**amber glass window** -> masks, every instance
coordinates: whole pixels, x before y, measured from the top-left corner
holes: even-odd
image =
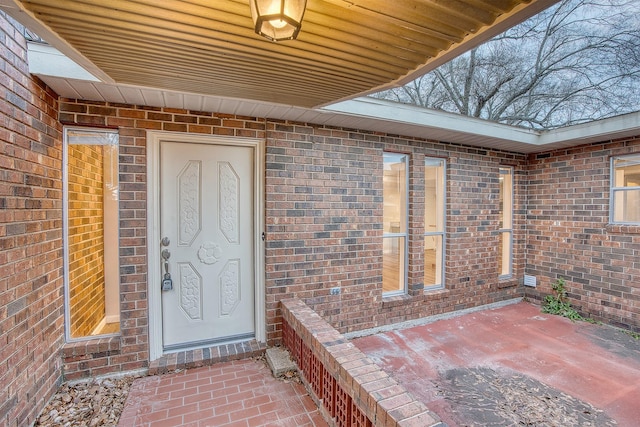
[[[405,293],[406,289],[407,271],[406,257],[407,252],[408,178],[407,174],[408,164],[408,155],[392,153],[384,153],[383,192],[384,205],[383,212],[383,292],[388,295]]]
[[[640,224],[640,154],[626,156],[614,157],[611,161],[611,185],[610,220],[612,223],[633,224]]]
[[[444,286],[445,232],[445,200],[446,190],[445,176],[446,164],[444,159],[425,158],[425,191],[424,195],[425,203],[424,261],[424,288],[440,288]]]
[[[65,206],[64,252],[65,256],[65,298],[66,336],[68,340],[118,333],[120,325],[119,306],[118,219],[118,134],[112,131],[68,128],[64,132],[65,140],[64,196]]]

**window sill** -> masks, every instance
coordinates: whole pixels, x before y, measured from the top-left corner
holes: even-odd
[[[502,275],[498,276],[497,289],[503,289],[507,288],[516,287],[519,285],[519,281],[515,278],[513,274],[508,274],[506,275]]]
[[[605,228],[608,233],[617,234],[640,234],[640,224],[607,224]]]
[[[404,294],[405,295],[383,296],[382,301],[382,308],[391,308],[404,305],[416,300],[416,296]]]
[[[390,308],[397,307],[417,302],[439,300],[445,299],[450,293],[449,289],[440,288],[435,289],[425,289],[414,295],[404,294],[406,295],[383,296],[382,303],[382,308]]]
[[[441,288],[425,289],[423,292],[424,300],[442,299],[446,298],[450,293],[451,292],[447,289],[440,287]]]
[[[510,278],[511,279],[505,280],[500,280],[497,285],[498,290],[499,289],[503,289],[507,288],[516,287],[518,286],[518,281]]]
[[[64,359],[89,355],[99,353],[104,353],[119,352],[121,345],[121,338],[119,334],[115,336],[103,337],[72,342],[64,344],[62,348],[62,355]]]

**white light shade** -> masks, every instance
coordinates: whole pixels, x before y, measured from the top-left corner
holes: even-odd
[[[299,32],[306,5],[306,0],[250,0],[251,12],[255,27],[255,32],[270,40],[275,41],[287,40],[296,38]]]

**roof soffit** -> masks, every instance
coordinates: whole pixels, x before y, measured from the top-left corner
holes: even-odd
[[[253,32],[248,2],[244,0],[166,0],[160,3],[154,0],[0,0],[0,6],[103,82],[150,87],[167,90],[236,98],[314,108],[408,82],[552,4],[557,0],[351,0],[308,0],[302,31],[297,40],[278,43],[268,41]]]

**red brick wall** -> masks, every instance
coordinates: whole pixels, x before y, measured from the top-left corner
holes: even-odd
[[[119,105],[60,99],[60,120],[66,124],[117,128],[119,133],[120,270],[121,329],[120,337],[90,340],[64,345],[63,356],[65,378],[72,379],[144,368],[149,365],[148,330],[147,272],[147,237],[146,130],[157,130],[264,138],[264,120],[260,119],[174,109]]]
[[[68,170],[68,224],[69,278],[70,334],[72,338],[85,337],[91,334],[104,318],[105,314],[104,236],[104,198],[103,147],[98,145],[80,145],[74,144],[68,146],[67,156]]]
[[[147,355],[146,254],[146,182],[145,133],[146,129],[266,138],[266,268],[267,332],[270,343],[280,338],[279,299],[298,295],[341,331],[350,331],[498,301],[518,296],[523,292],[516,286],[524,271],[522,262],[524,246],[522,187],[524,156],[452,145],[319,126],[175,109],[163,109],[61,100],[61,121],[76,125],[119,126],[120,146],[121,245],[122,249],[121,267],[124,297],[122,335],[123,348],[116,350],[117,357],[80,357],[75,346],[64,367],[67,375],[92,375],[107,369],[120,370],[118,360],[130,355],[132,360],[126,367],[146,366]],[[382,298],[381,276],[382,155],[383,150],[404,152],[411,155],[410,202],[415,214],[411,222],[410,249],[410,295],[405,297]],[[420,288],[422,273],[423,164],[425,155],[448,158],[448,230],[446,290],[423,292]],[[498,281],[497,251],[498,247],[498,168],[505,164],[515,166],[516,174],[515,266],[513,279]],[[341,287],[341,295],[329,295],[330,287]]]
[[[640,331],[640,226],[625,226],[609,225],[609,213],[610,157],[633,153],[640,153],[640,137],[623,140],[583,146],[575,148],[531,155],[528,166],[529,183],[527,257],[526,273],[537,277],[539,286],[535,289],[527,289],[527,296],[538,301],[551,292],[550,283],[561,277],[566,280],[572,304],[584,315],[632,330]]]
[[[61,127],[57,121],[57,104],[55,95],[29,76],[26,61],[26,46],[20,25],[0,12],[0,38],[3,42],[0,52],[0,426],[30,425],[61,380],[61,365],[59,352],[63,339],[62,222],[62,175]]]
[[[266,138],[266,263],[267,331],[270,344],[282,338],[278,300],[297,295],[341,332],[351,331],[494,302],[524,294],[518,283],[525,271],[539,277],[540,287],[527,295],[538,299],[548,288],[549,281],[560,275],[568,279],[573,300],[596,315],[622,325],[638,325],[638,237],[637,228],[607,226],[608,182],[608,155],[640,151],[638,139],[588,146],[530,157],[431,141],[319,126],[185,110],[61,100],[59,118],[66,124],[118,127],[120,138],[120,238],[121,336],[64,345],[63,334],[61,132],[55,95],[27,75],[24,40],[10,21],[0,20],[0,32],[7,40],[1,53],[0,202],[0,372],[0,423],[28,425],[61,378],[60,348],[67,379],[148,367],[146,133],[146,129]],[[409,296],[382,298],[382,154],[384,150],[407,153],[410,157],[410,191]],[[422,167],[424,155],[447,158],[447,249],[445,290],[422,291],[423,192]],[[500,281],[497,259],[499,237],[498,172],[501,165],[515,166],[514,250],[514,278]],[[330,288],[340,286],[340,295],[329,295]],[[531,224],[528,234],[524,228],[527,218]]]
[[[286,297],[299,296],[342,333],[508,299],[524,294],[518,283],[525,271],[540,278],[540,287],[527,295],[540,299],[551,279],[561,275],[569,280],[573,299],[602,318],[624,325],[637,323],[638,291],[629,284],[638,281],[638,234],[636,228],[607,226],[608,155],[638,151],[638,140],[589,146],[530,157],[445,143],[329,127],[204,112],[65,100],[60,101],[59,119],[66,124],[117,127],[120,135],[120,236],[121,336],[63,344],[63,327],[61,213],[61,126],[55,120],[58,106],[53,95],[27,76],[23,42],[10,24],[2,24],[9,41],[3,62],[10,84],[3,86],[0,168],[1,225],[0,317],[3,396],[0,419],[20,423],[30,422],[61,376],[60,348],[65,376],[69,379],[148,367],[148,336],[146,204],[146,129],[266,138],[266,265],[267,331],[270,344],[281,339],[281,320],[277,301]],[[409,295],[382,298],[382,151],[409,153],[409,202],[411,210],[409,240]],[[422,181],[424,156],[447,158],[447,247],[445,290],[422,291],[424,185]],[[499,166],[515,167],[514,248],[514,273],[512,279],[498,280]],[[332,286],[341,288],[340,295],[329,295]],[[524,228],[527,217],[532,225],[528,234]],[[577,252],[592,251],[586,259]]]
[[[295,296],[302,299],[342,333],[494,302],[522,295],[522,291],[517,285],[524,272],[524,157],[499,151],[483,150],[424,140],[415,140],[363,132],[291,123],[269,122],[267,130],[267,178],[266,182],[267,236],[266,270],[269,338],[279,338],[277,303],[282,297]],[[409,272],[409,296],[382,298],[382,174],[383,150],[410,154],[410,209],[415,213],[410,217]],[[421,291],[423,269],[424,155],[447,158],[447,251],[445,291]],[[512,279],[499,281],[497,259],[499,236],[498,178],[500,165],[513,165],[515,169],[515,223],[514,274]],[[341,287],[341,295],[330,295],[331,287]]]

